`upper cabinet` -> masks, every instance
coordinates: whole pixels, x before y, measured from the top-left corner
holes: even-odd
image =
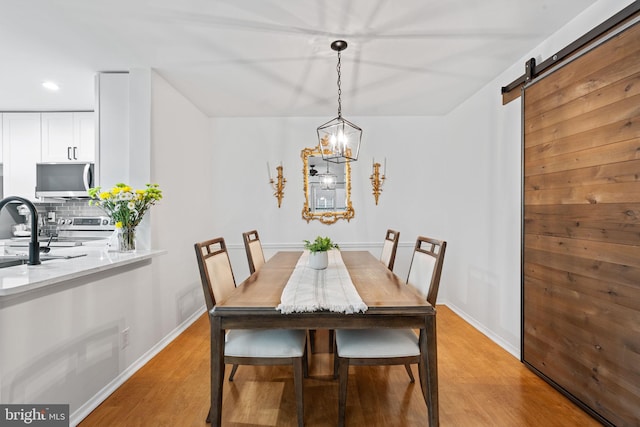
[[[4,196],[20,196],[35,201],[36,171],[36,163],[40,161],[41,126],[40,113],[2,113],[2,142],[4,177]]]
[[[142,144],[135,150],[130,149],[130,133],[135,132],[140,145],[151,138],[144,133],[148,126],[144,125],[151,116],[150,110],[142,105],[150,105],[150,92],[146,92],[150,86],[147,80],[139,74],[136,78],[131,77],[130,73],[116,73],[97,73],[96,78],[96,113],[98,140],[98,162],[96,162],[96,185],[105,188],[109,188],[120,182],[126,182],[130,180],[130,161],[137,163],[136,159],[131,157],[132,151],[139,153],[144,149]],[[134,123],[130,123],[130,103],[133,100],[137,114],[141,114]],[[148,165],[140,163],[135,169],[143,176]],[[143,119],[145,112],[149,115],[147,119]],[[130,90],[131,85],[137,90]]]
[[[0,164],[2,164],[3,160],[2,140],[3,136],[2,135],[2,127],[3,129],[2,121],[2,117],[3,115],[4,114],[0,113]],[[2,169],[0,169],[0,172],[2,172]],[[0,173],[1,176],[3,174],[1,173]]]
[[[95,124],[93,112],[50,112],[45,113],[35,112],[26,113],[1,113],[1,131],[3,191],[4,196],[20,196],[35,201],[36,171],[36,163],[43,162],[94,162],[96,157]]]
[[[55,112],[51,113],[42,113],[41,117],[42,123],[42,141],[41,145],[42,153],[42,162],[93,162],[95,158],[95,121],[93,112]]]

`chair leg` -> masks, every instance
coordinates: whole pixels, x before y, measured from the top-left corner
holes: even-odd
[[[304,427],[304,406],[303,383],[303,357],[300,358],[296,358],[293,363],[293,368],[294,384],[295,392],[298,423],[298,427]]]
[[[314,354],[315,352],[315,334],[316,330],[314,329],[309,329],[308,332],[308,337],[310,348],[311,353]]]
[[[347,358],[338,358],[339,360],[338,364],[339,370],[339,414],[338,427],[344,427],[345,423],[347,390],[348,381],[349,359]]]
[[[333,329],[329,329],[328,332],[328,341],[329,345],[328,347],[330,352],[333,352],[334,348],[334,346],[333,344],[335,340],[335,330]]]
[[[339,361],[337,350],[337,345],[334,338],[332,345],[333,353],[333,379],[339,378],[338,377],[338,359]]]
[[[409,376],[411,384],[412,383],[416,382],[415,381],[411,368],[410,363],[409,365],[408,363],[404,365],[407,372]]]
[[[427,384],[424,384],[423,377],[425,377],[425,372],[424,374],[423,370],[426,369],[423,363],[419,363],[418,365],[420,381],[421,388],[424,399],[426,404],[429,409],[429,401],[427,391]]]
[[[307,348],[306,344],[304,349],[303,356],[303,372],[304,378],[308,378],[309,377],[309,373],[308,360],[309,359],[308,354]]]
[[[235,363],[232,367],[232,369],[229,377],[229,381],[232,382],[234,378],[234,376],[238,368],[238,365],[236,364]]]

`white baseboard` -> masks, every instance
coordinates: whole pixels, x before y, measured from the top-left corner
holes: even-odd
[[[122,372],[79,408],[70,415],[70,426],[75,427],[127,380],[136,372],[162,350],[201,316],[207,309],[203,306],[151,348]]]
[[[509,343],[488,329],[474,318],[458,307],[448,302],[443,302],[440,304],[445,305],[483,334],[519,360],[521,359],[520,350]]]

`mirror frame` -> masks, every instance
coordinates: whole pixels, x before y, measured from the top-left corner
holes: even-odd
[[[325,224],[332,224],[341,219],[345,219],[348,221],[354,217],[355,212],[352,205],[351,198],[351,169],[350,162],[343,163],[345,168],[345,180],[346,206],[345,210],[339,211],[322,212],[320,213],[311,211],[309,201],[309,156],[323,156],[317,147],[312,148],[304,148],[301,152],[301,157],[303,161],[302,174],[303,172],[303,191],[305,196],[305,200],[302,212],[302,218],[309,222],[312,220],[318,220]]]

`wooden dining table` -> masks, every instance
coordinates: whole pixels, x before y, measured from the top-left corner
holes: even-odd
[[[406,328],[419,329],[421,358],[419,369],[420,383],[429,413],[424,425],[439,426],[436,324],[436,310],[414,289],[393,273],[368,251],[342,251],[341,256],[357,291],[368,307],[365,313],[347,314],[328,311],[323,311],[283,314],[276,308],[280,302],[282,292],[302,252],[285,251],[276,253],[256,272],[239,285],[226,300],[218,302],[209,313],[211,326],[211,409],[210,418],[212,425],[221,426],[224,373],[225,369],[224,360],[225,329],[347,329],[380,328]]]

